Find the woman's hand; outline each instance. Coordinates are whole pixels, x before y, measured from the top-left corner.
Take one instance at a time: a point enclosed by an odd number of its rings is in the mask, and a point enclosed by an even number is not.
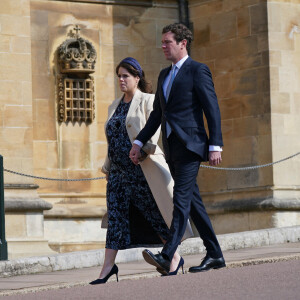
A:
[[[141,153],[140,151],[141,147],[136,144],[133,144],[129,154],[129,156],[132,161],[135,165],[138,165],[140,157],[141,157]]]

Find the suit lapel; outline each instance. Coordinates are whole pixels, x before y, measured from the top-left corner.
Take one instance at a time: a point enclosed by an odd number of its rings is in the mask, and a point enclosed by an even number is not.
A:
[[[170,92],[168,100],[167,104],[168,103],[172,100],[172,96],[176,87],[176,83],[180,81],[182,76],[184,76],[185,72],[189,66],[192,58],[188,57],[179,70],[175,78],[174,79]]]
[[[163,96],[163,100],[164,100],[162,104],[164,105],[166,104],[166,100],[163,89],[164,81],[165,83],[166,78],[171,70],[172,66],[172,65],[162,71],[163,72],[161,76],[160,87],[160,92]]]

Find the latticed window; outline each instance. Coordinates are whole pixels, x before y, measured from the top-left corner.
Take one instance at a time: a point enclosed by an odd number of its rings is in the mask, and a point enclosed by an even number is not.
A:
[[[88,79],[75,79],[65,78],[64,81],[65,108],[65,112],[64,121],[70,121],[72,122],[81,121],[89,123],[93,120],[94,109],[93,100],[93,84],[92,80]]]
[[[57,76],[58,82],[58,122],[79,122],[92,123],[95,117],[95,111],[94,78],[89,75],[95,71],[96,56],[96,51],[92,44],[87,40],[84,39],[79,36],[80,29],[77,24],[74,29],[77,33],[72,35],[72,38],[68,39],[59,46],[58,51],[58,63],[60,72]]]

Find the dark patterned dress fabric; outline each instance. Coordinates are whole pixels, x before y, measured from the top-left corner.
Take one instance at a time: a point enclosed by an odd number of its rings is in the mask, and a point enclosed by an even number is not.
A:
[[[114,114],[108,122],[106,130],[108,141],[108,155],[111,165],[107,187],[108,227],[106,239],[106,248],[118,250],[135,247],[148,246],[157,246],[162,245],[158,235],[166,240],[170,231],[162,217],[140,166],[133,164],[129,157],[129,153],[132,146],[126,130],[126,117],[131,103],[126,103],[121,101]]]

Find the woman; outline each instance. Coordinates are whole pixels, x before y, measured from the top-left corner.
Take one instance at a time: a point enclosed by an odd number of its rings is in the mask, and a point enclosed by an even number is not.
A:
[[[104,263],[99,278],[89,284],[99,284],[104,283],[115,273],[118,281],[118,268],[115,264],[115,260],[118,250],[141,246],[146,244],[158,246],[167,239],[173,211],[172,196],[173,181],[161,150],[157,145],[159,130],[155,135],[143,148],[141,165],[134,165],[129,158],[129,152],[136,135],[144,126],[153,108],[154,95],[149,93],[152,89],[145,79],[144,73],[139,63],[133,58],[129,57],[122,60],[116,68],[120,89],[124,93],[122,97],[114,101],[108,110],[108,120],[105,125],[108,147],[108,153],[102,171],[107,176],[107,193],[108,225]],[[169,275],[176,275],[179,268],[183,267],[184,261],[176,251],[171,263]],[[192,236],[190,232],[186,232],[185,238]]]

